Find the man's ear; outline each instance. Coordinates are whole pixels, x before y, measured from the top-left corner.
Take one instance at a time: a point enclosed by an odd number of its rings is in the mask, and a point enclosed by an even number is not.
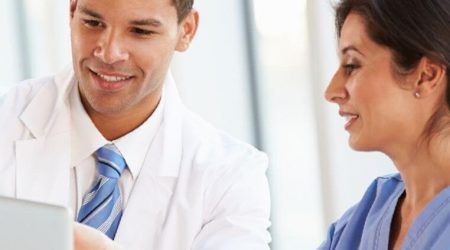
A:
[[[180,27],[180,36],[177,44],[175,49],[180,52],[186,51],[189,47],[189,46],[195,35],[198,27],[199,19],[199,15],[197,10],[193,9],[181,22]]]
[[[77,2],[77,0],[70,0],[70,18],[73,18],[75,10],[76,10]]]
[[[445,87],[447,67],[442,64],[432,60],[426,57],[422,57],[416,68],[410,77],[414,77],[414,82],[415,82],[413,90],[416,97],[425,97],[435,92],[443,87]]]

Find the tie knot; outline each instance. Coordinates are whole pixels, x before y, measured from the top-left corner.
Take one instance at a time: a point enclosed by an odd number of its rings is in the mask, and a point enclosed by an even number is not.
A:
[[[99,174],[107,177],[112,178],[118,179],[125,168],[126,167],[126,163],[124,159],[118,149],[112,144],[107,144],[96,151],[96,153],[98,164],[98,168]]]

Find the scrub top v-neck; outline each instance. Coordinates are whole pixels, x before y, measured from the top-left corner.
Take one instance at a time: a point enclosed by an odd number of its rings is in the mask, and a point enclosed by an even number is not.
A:
[[[399,174],[396,174],[377,178],[369,187],[360,202],[356,205],[348,210],[341,218],[330,226],[326,240],[318,249],[360,249],[387,250],[389,245],[389,240],[391,224],[393,217],[399,198],[405,191],[404,184]],[[450,250],[450,187],[446,187],[428,203],[420,214],[415,220],[408,232],[401,246],[401,250],[412,249],[423,249]]]

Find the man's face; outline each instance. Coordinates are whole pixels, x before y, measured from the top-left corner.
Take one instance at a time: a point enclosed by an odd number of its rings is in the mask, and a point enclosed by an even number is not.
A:
[[[71,31],[72,53],[75,74],[79,84],[79,88],[83,103],[90,115],[96,114],[111,115],[117,114],[124,115],[146,112],[141,109],[152,109],[152,105],[159,101],[162,86],[174,51],[187,49],[186,30],[183,23],[178,24],[176,8],[172,5],[172,0],[83,0],[75,1],[71,0]]]

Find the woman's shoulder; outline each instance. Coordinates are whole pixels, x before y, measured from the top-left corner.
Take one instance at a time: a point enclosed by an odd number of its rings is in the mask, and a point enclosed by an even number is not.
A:
[[[366,190],[361,200],[355,205],[350,208],[334,223],[330,226],[326,240],[319,249],[334,249],[342,236],[344,234],[351,237],[354,244],[359,240],[349,235],[360,235],[364,228],[368,224],[367,221],[371,221],[375,217],[380,218],[380,215],[386,211],[386,207],[405,189],[400,175],[397,173],[378,177],[374,180],[372,182]]]
[[[377,183],[382,186],[386,184],[393,185],[403,185],[403,181],[399,173],[392,173],[394,174],[390,174],[378,177],[373,181],[373,183]]]
[[[374,209],[382,208],[388,203],[394,199],[404,190],[404,186],[403,181],[399,173],[394,173],[396,174],[392,174],[378,177],[372,181],[372,182],[366,190],[363,196],[359,202],[344,213],[344,214],[340,220],[342,220],[341,224],[343,224],[354,217],[356,212],[360,216],[366,216],[370,213],[375,213]]]
[[[396,174],[391,174],[383,176],[378,177],[372,181],[372,182],[366,190],[362,200],[366,199],[371,199],[380,201],[384,201],[392,196],[396,194],[395,190],[399,191],[404,189],[404,184],[402,179],[399,173],[394,173]]]

